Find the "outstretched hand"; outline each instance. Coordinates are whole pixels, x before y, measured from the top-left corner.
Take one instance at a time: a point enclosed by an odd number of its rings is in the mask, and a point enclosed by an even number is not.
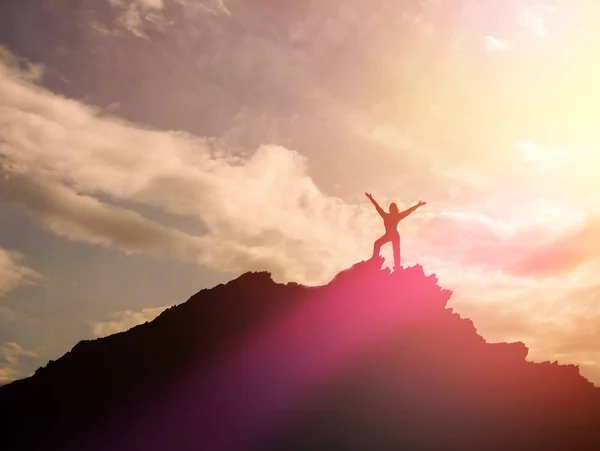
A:
[[[416,206],[416,207],[420,207],[426,205],[426,202],[424,202],[420,200]],[[366,197],[372,201],[373,201],[373,197],[372,197],[371,193],[365,193]]]

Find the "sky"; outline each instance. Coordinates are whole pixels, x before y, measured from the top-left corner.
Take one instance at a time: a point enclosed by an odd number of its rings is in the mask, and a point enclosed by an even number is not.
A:
[[[371,256],[373,241],[383,233],[383,224],[364,194],[369,191],[385,207],[393,200],[404,209],[423,199],[428,204],[400,223],[403,265],[420,264],[454,292],[450,305],[464,317],[469,317],[487,341],[523,341],[530,349],[528,360],[578,364],[583,375],[600,386],[600,239],[598,89],[600,38],[595,20],[600,6],[591,1],[465,0],[394,1],[390,0],[125,0],[46,0],[37,2],[2,2],[0,11],[0,384],[25,376],[71,349],[78,341],[109,335],[153,319],[168,306],[182,303],[199,290],[223,283],[247,271],[270,271],[275,281],[322,285],[342,269]]]

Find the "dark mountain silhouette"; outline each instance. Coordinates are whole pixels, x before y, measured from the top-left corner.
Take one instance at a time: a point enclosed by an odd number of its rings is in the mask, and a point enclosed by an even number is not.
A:
[[[318,287],[274,283],[268,273],[247,273],[226,284],[199,292],[181,305],[170,308],[153,321],[109,337],[78,343],[71,351],[27,378],[0,388],[0,449],[9,450],[245,450],[600,450],[600,391],[580,375],[576,366],[526,362],[527,348],[521,343],[486,343],[472,323],[445,306],[452,293],[439,287],[435,276],[426,276],[419,265],[391,273],[380,270],[381,259],[359,263],[337,275],[329,284]]]

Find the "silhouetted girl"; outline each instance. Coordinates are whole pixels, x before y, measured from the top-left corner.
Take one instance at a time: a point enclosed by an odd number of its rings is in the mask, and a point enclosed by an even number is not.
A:
[[[400,238],[397,230],[397,226],[400,221],[421,206],[425,205],[427,203],[421,201],[409,209],[399,212],[396,203],[392,202],[389,207],[389,213],[385,212],[373,198],[370,193],[365,193],[383,219],[386,231],[386,233],[380,238],[375,241],[373,252],[373,258],[378,257],[380,253],[381,246],[389,241],[391,241],[393,247],[394,265],[395,270],[400,268]]]

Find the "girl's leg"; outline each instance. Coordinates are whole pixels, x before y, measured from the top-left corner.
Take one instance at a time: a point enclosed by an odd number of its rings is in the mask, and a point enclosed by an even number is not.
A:
[[[395,234],[391,239],[392,244],[393,248],[394,264],[394,269],[398,269],[401,267],[400,250],[400,239],[399,234]]]
[[[380,252],[381,246],[390,240],[390,237],[386,234],[375,241],[374,245],[373,254],[373,258],[379,257],[380,256]]]

